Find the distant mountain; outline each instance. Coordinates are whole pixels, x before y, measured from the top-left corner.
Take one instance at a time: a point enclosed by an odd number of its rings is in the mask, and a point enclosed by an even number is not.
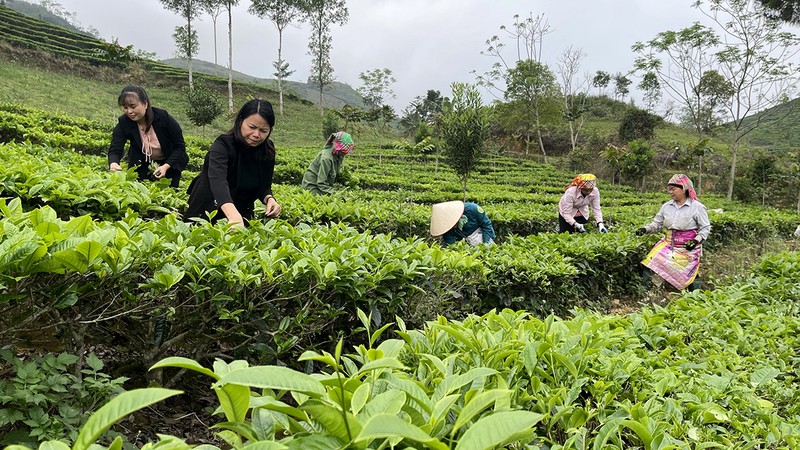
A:
[[[364,106],[361,96],[349,85],[338,82],[333,82],[324,91],[324,98],[325,106],[338,109],[345,105],[350,105],[360,107]],[[301,98],[317,104],[319,99],[318,89],[316,85],[294,81],[284,80],[284,89]],[[227,78],[227,68],[223,66],[197,59],[192,59],[192,70],[201,73]],[[277,92],[277,82],[273,79],[255,77],[235,70],[233,70],[233,79],[238,81],[264,85]],[[188,60],[180,58],[172,58],[159,61],[170,66],[182,69],[188,69]]]

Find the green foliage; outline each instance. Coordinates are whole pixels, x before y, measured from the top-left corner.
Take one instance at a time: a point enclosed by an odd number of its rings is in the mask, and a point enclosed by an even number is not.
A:
[[[626,150],[620,159],[619,164],[620,173],[625,179],[638,182],[650,171],[655,152],[647,141],[642,139],[636,139],[629,143]]]
[[[144,216],[159,216],[182,208],[186,200],[170,190],[168,180],[144,184],[136,181],[137,177],[134,168],[124,172],[109,173],[106,168],[107,160],[101,157],[88,157],[69,151],[58,151],[48,147],[14,144],[0,144],[0,193],[25,199],[26,205],[53,204],[55,212],[63,216],[89,214],[95,217],[108,219],[120,217],[128,210],[138,211]]]
[[[789,23],[797,23],[800,19],[800,4],[795,0],[759,0],[765,9],[766,13],[771,17],[776,18]]]
[[[0,380],[0,431],[14,437],[15,441],[10,441],[8,437],[0,443],[24,442],[35,444],[50,440],[73,440],[77,438],[80,429],[87,421],[91,412],[114,396],[123,391],[122,386],[127,377],[113,378],[102,372],[103,362],[92,353],[88,354],[78,377],[74,373],[78,357],[66,353],[38,356],[25,361],[6,350],[0,350],[0,359],[11,368],[11,375]]]
[[[323,88],[333,81],[333,67],[330,60],[330,53],[332,46],[331,25],[345,25],[349,19],[349,13],[344,0],[309,0],[303,3],[303,12],[306,21],[311,27],[311,36],[309,40],[309,53],[312,57],[311,68],[308,82],[318,87],[319,93],[319,108],[323,108]]]
[[[484,449],[524,445],[545,448],[796,448],[800,435],[793,364],[800,325],[800,309],[795,299],[800,286],[798,254],[786,253],[764,259],[749,279],[714,292],[697,292],[677,297],[668,307],[645,308],[628,316],[604,315],[578,310],[571,319],[533,317],[527,312],[504,309],[455,321],[441,317],[419,329],[410,329],[397,317],[397,339],[382,337],[392,323],[374,329],[375,317],[356,310],[360,326],[368,338],[346,355],[340,339],[331,351],[307,351],[299,358],[313,368],[309,374],[278,366],[252,366],[244,361],[227,363],[217,360],[210,369],[188,358],[168,358],[154,365],[152,369],[189,369],[210,377],[219,400],[218,421],[213,428],[232,449],[256,445],[266,448],[385,448],[389,446]],[[113,407],[115,414],[105,413],[108,423],[134,408]],[[82,430],[81,446],[98,436]],[[102,430],[100,426],[88,425],[83,430]]]
[[[438,115],[442,112],[443,106],[446,100],[438,90],[428,90],[424,98],[420,96],[415,97],[409,105],[403,110],[400,122],[407,132],[414,132],[418,137],[414,139],[417,141],[421,140],[420,135],[428,136],[433,133],[429,130],[424,130],[424,134],[418,129],[423,127],[427,128],[435,122]]]
[[[223,113],[224,109],[219,95],[214,91],[208,88],[202,83],[196,82],[190,87],[186,89],[187,108],[186,113],[192,123],[196,126],[204,127],[212,122]]]
[[[186,25],[180,26],[176,26],[172,36],[175,41],[176,47],[176,55],[177,57],[190,59],[197,55],[199,44],[198,37],[196,29],[191,29],[191,33]]]
[[[425,154],[430,154],[435,152],[435,146],[432,139],[430,137],[426,137],[414,144],[404,140],[395,142],[394,147],[407,153],[409,156],[414,157]]]
[[[476,368],[462,373],[442,374],[441,384],[427,385],[408,378],[408,368],[398,359],[408,344],[396,339],[384,340],[379,346],[373,346],[390,324],[373,331],[370,326],[372,319],[358,309],[358,316],[369,338],[368,345],[357,346],[354,354],[342,355],[343,342],[339,340],[334,353],[306,351],[299,360],[314,363],[322,367],[321,373],[310,376],[284,367],[272,366],[250,366],[242,360],[229,364],[216,360],[213,372],[186,358],[169,358],[154,365],[153,369],[172,367],[194,370],[212,377],[225,421],[217,424],[218,435],[234,448],[278,442],[287,448],[305,448],[313,442],[326,442],[325,447],[381,448],[387,445],[423,445],[427,448],[487,449],[532,439],[531,427],[541,420],[541,414],[509,408],[513,395],[495,375],[495,370]]]
[[[362,86],[357,89],[357,90],[364,100],[365,105],[369,108],[381,108],[387,99],[396,97],[391,87],[396,81],[390,69],[386,68],[382,69],[374,69],[366,72],[362,72],[359,76],[362,82]]]
[[[110,66],[125,67],[134,60],[133,45],[123,46],[118,43],[118,39],[114,39],[111,43],[103,43],[103,48],[97,50],[95,56],[99,58]]]
[[[90,417],[81,428],[71,448],[73,450],[87,450],[91,449],[118,450],[122,448],[123,441],[122,437],[115,438],[111,445],[107,447],[96,444],[97,440],[115,423],[126,416],[138,410],[181,393],[180,391],[157,388],[149,388],[124,392],[115,397],[94,413]],[[160,436],[160,442],[147,444],[142,448],[153,449],[157,448],[175,450],[188,450],[192,447],[181,440],[172,436]],[[51,440],[40,444],[38,450],[70,450],[69,446],[63,442],[65,440]],[[21,445],[9,445],[5,450],[29,450],[29,447]]]
[[[627,110],[620,124],[618,133],[619,137],[623,142],[627,142],[639,139],[649,140],[654,136],[655,128],[663,123],[663,118],[640,109],[632,108]]]
[[[327,140],[330,136],[330,135],[339,131],[343,128],[339,126],[339,120],[338,122],[339,115],[335,112],[329,111],[331,110],[326,110],[323,116],[322,121],[322,138]]]
[[[475,169],[482,156],[484,142],[488,136],[489,126],[489,118],[487,109],[482,105],[480,95],[474,86],[461,83],[452,83],[453,100],[445,105],[444,110],[440,118],[439,126],[444,146],[444,152],[449,164],[458,175],[462,182],[464,196],[466,197],[467,185],[471,172]]]

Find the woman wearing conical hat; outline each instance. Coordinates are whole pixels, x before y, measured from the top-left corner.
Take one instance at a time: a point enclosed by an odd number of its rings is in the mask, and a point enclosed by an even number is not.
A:
[[[430,234],[435,237],[441,236],[445,245],[452,244],[460,240],[466,240],[470,245],[475,246],[481,243],[488,244],[493,244],[496,236],[491,221],[481,207],[475,203],[458,201],[450,201],[432,205],[432,211],[430,229]]]
[[[678,289],[683,289],[693,284],[698,273],[702,246],[710,234],[711,227],[706,208],[698,199],[691,180],[685,174],[675,174],[668,182],[667,189],[671,199],[663,205],[651,223],[637,230],[636,235],[660,232],[666,228],[666,234],[653,248],[642,262],[649,269]]]
[[[580,174],[575,177],[570,185],[566,189],[559,202],[559,233],[586,232],[585,225],[588,221],[590,210],[594,216],[599,233],[607,233],[607,229],[603,224],[603,218],[600,203],[600,194],[596,184],[596,176],[592,174]]]

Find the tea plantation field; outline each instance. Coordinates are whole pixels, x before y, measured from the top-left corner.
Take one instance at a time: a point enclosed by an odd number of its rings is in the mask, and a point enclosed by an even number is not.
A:
[[[180,219],[188,196],[161,183],[138,183],[134,173],[108,173],[105,155],[112,125],[35,110],[18,104],[1,104],[0,111],[0,432],[2,445],[84,450],[94,443],[117,450],[147,443],[148,448],[184,449],[196,445],[262,449],[406,448],[463,449],[517,448],[544,449],[788,449],[800,446],[800,416],[798,392],[800,260],[794,251],[769,255],[734,283],[672,297],[666,306],[648,306],[627,314],[608,314],[613,305],[642,298],[638,264],[658,236],[636,236],[632,231],[650,220],[667,197],[665,192],[641,193],[624,186],[599,185],[609,234],[557,235],[556,203],[574,174],[555,167],[504,157],[488,157],[470,181],[467,198],[484,206],[498,232],[497,246],[441,248],[427,233],[431,203],[464,198],[454,173],[436,156],[412,157],[395,150],[359,147],[346,161],[342,189],[330,197],[315,197],[299,189],[303,172],[318,148],[278,148],[274,192],[284,211],[279,219],[255,221],[250,228],[233,231],[203,223],[191,227]],[[751,207],[704,195],[713,227],[705,256],[731,251],[743,243],[788,238],[800,220],[794,212]],[[210,140],[189,136],[190,169],[184,173],[184,188],[198,170]],[[197,409],[178,419],[147,424],[122,417],[172,416],[177,405]],[[203,437],[180,430],[195,427],[202,422]],[[42,351],[79,356],[43,356]]]

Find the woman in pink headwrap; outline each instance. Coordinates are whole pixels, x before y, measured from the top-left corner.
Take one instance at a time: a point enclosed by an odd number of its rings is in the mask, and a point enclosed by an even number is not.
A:
[[[691,180],[685,174],[675,174],[668,182],[668,189],[671,199],[663,205],[650,224],[637,230],[637,235],[659,232],[666,228],[666,234],[653,248],[641,263],[678,289],[684,289],[695,281],[699,268],[699,262],[702,251],[702,244],[708,238],[711,228],[706,208],[698,199]]]
[[[602,233],[607,233],[607,229],[603,224],[603,218],[600,203],[600,195],[596,183],[596,176],[592,174],[580,174],[574,178],[572,182],[566,189],[559,202],[559,232],[586,232],[584,225],[588,222],[590,206],[596,222],[598,230]]]
[[[330,194],[334,192],[334,183],[341,170],[345,156],[353,151],[354,147],[354,143],[351,135],[343,131],[331,134],[324,147],[310,164],[305,173],[301,183],[301,187],[317,195]]]

